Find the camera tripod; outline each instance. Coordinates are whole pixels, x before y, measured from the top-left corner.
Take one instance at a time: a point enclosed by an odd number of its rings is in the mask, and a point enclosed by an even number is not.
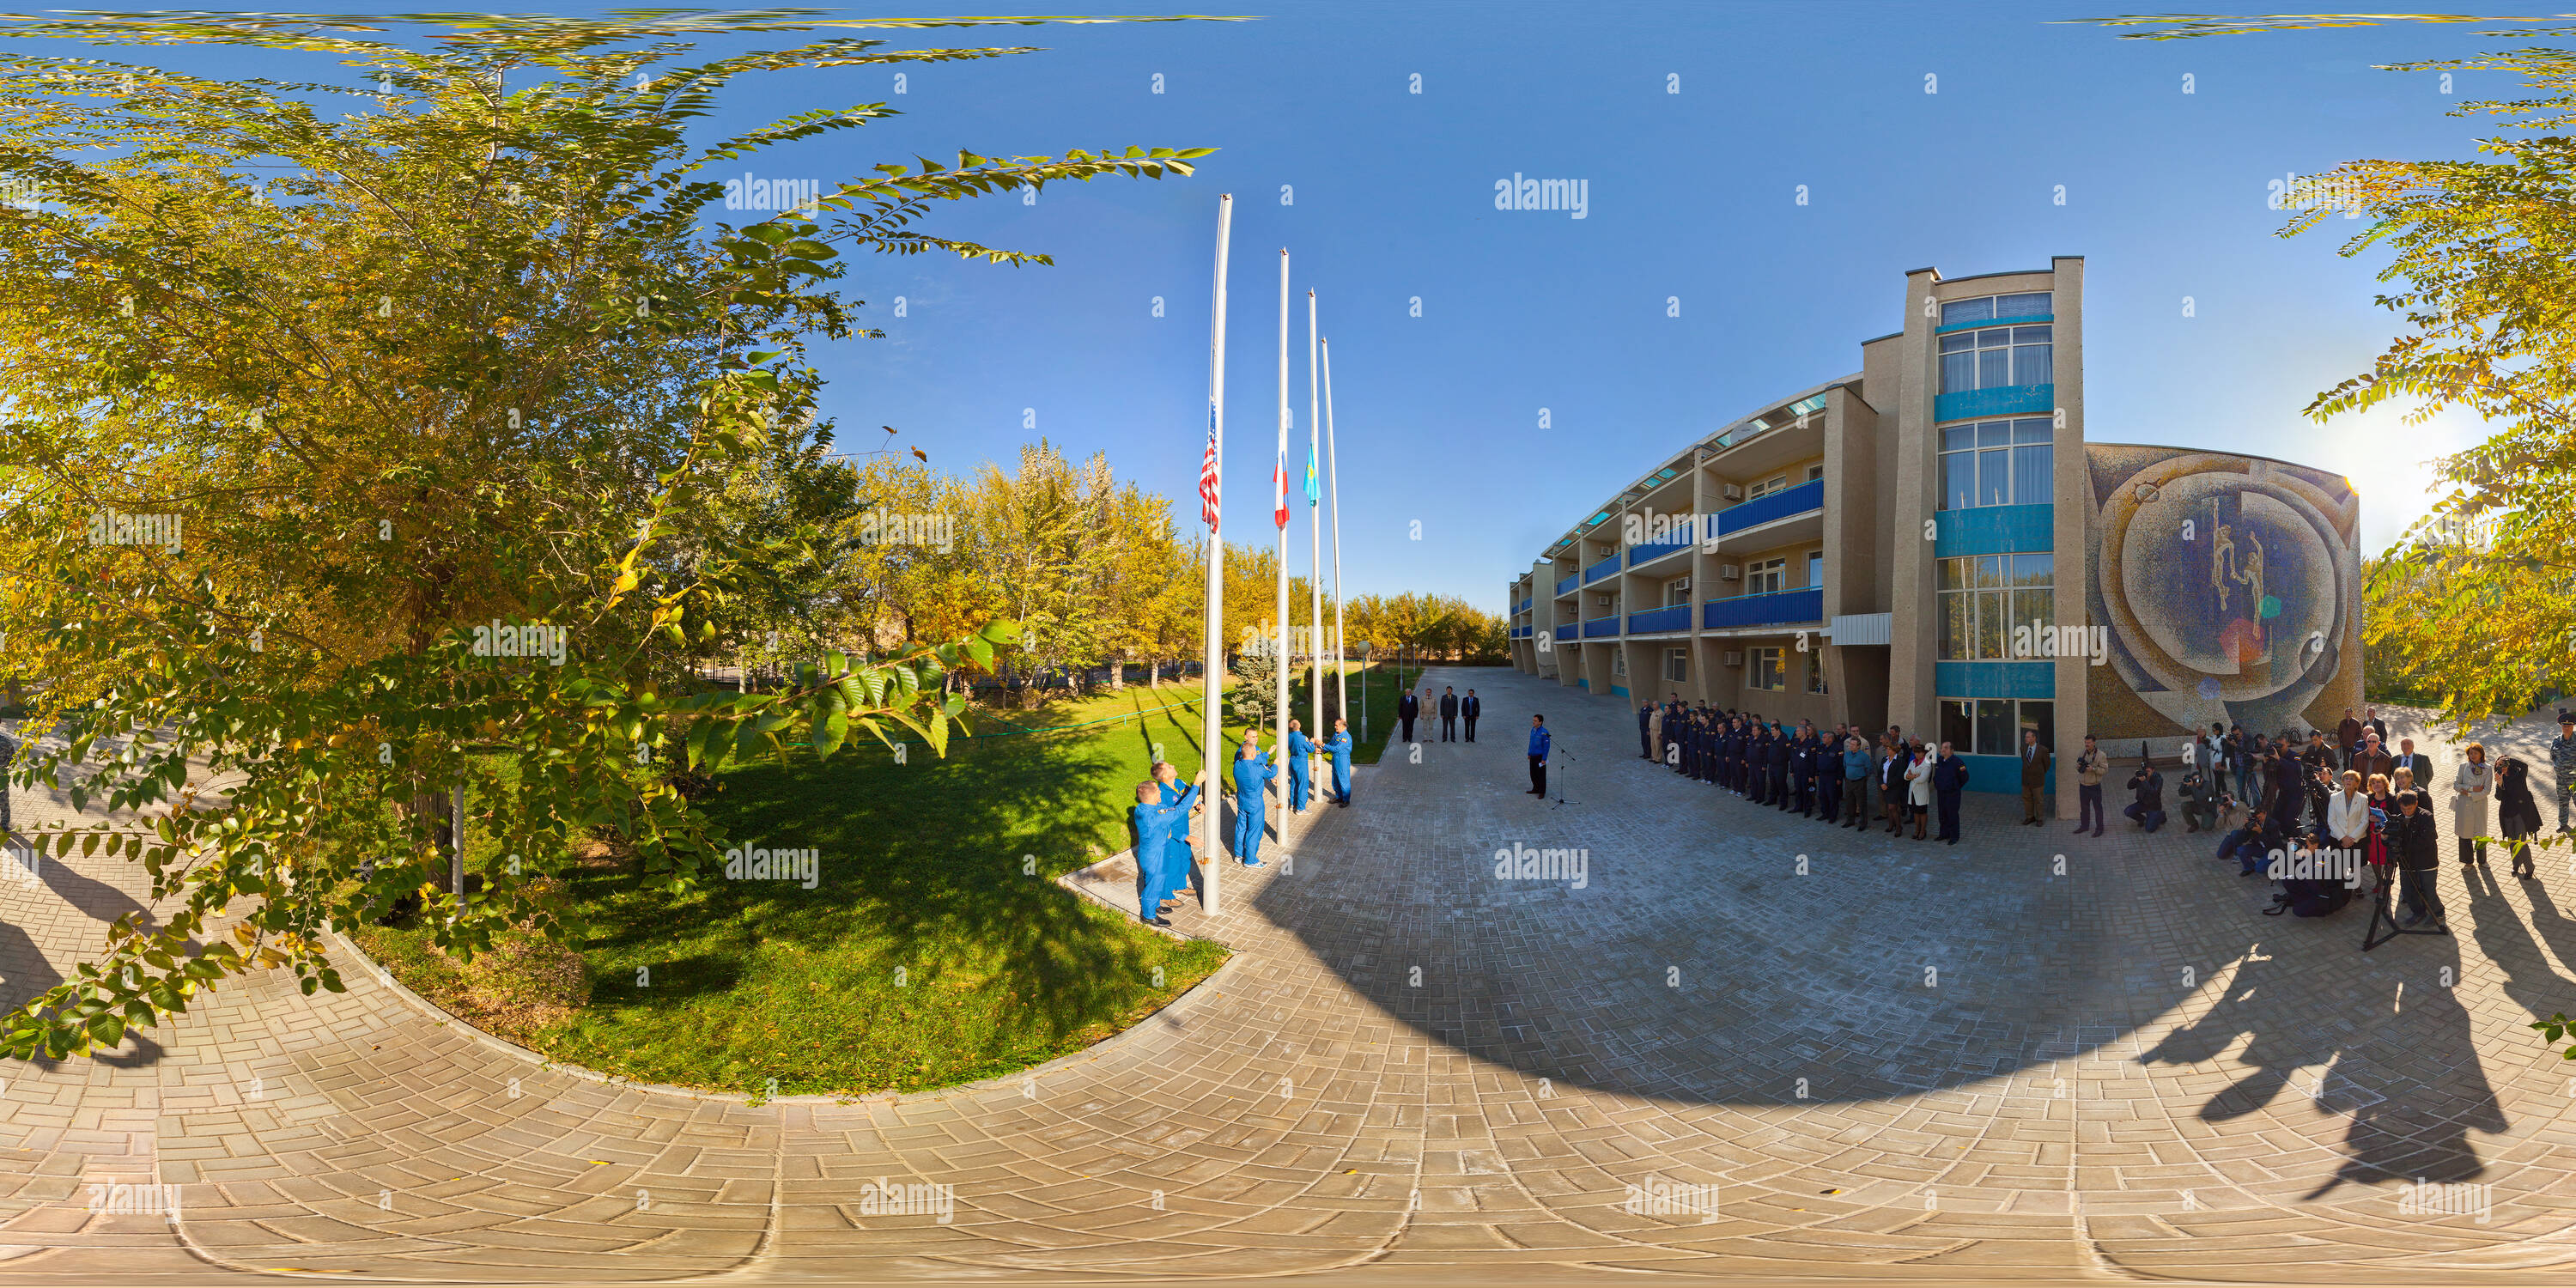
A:
[[[2437,928],[2408,927],[2398,923],[2391,908],[2398,877],[2398,869],[2392,860],[2373,893],[2373,912],[2361,946],[2362,951],[2367,952],[2402,935],[2431,935],[2450,936],[2446,911],[2440,914],[2441,925]],[[2388,926],[2387,934],[2378,932],[2383,922]],[[2434,896],[2434,905],[2439,908],[2438,895]]]

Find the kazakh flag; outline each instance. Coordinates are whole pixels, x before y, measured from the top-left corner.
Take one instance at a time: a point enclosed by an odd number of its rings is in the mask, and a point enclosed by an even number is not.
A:
[[[1320,504],[1321,484],[1315,445],[1310,439],[1309,457],[1306,467],[1304,482],[1304,490],[1311,508]]]

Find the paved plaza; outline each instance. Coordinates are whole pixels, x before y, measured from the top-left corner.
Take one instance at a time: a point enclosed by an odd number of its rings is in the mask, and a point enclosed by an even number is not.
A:
[[[232,981],[205,1006],[101,1059],[0,1066],[0,1280],[138,1282],[240,1278],[474,1282],[1344,1275],[1397,1281],[1650,1270],[1793,1278],[2529,1283],[2576,1260],[2576,1071],[2525,1025],[2576,1003],[2576,875],[2563,847],[2522,883],[2498,853],[2478,881],[2443,863],[2455,937],[2411,936],[2362,954],[2363,905],[2319,921],[2260,916],[2272,887],[2213,860],[2206,836],[2018,827],[2018,798],[1971,794],[1961,845],[1857,833],[1756,806],[1639,760],[1632,712],[1508,670],[1432,670],[1424,681],[1486,697],[1479,742],[1396,747],[1358,782],[1358,805],[1299,817],[1264,871],[1226,871],[1224,917],[1179,911],[1175,927],[1237,951],[1221,973],[1132,1031],[1019,1078],[897,1099],[744,1101],[611,1084],[542,1064],[446,1020],[342,953],[349,993],[308,998],[275,976]],[[0,884],[0,993],[13,1003],[55,982],[145,890],[132,866],[91,857]],[[1523,745],[1533,709],[1555,730],[1562,803],[1528,796]],[[177,1186],[179,1215],[93,1211],[114,1184]],[[2492,738],[2547,773],[2545,721]],[[70,817],[66,800],[19,790],[20,825]],[[1519,876],[1523,850],[1562,854]]]

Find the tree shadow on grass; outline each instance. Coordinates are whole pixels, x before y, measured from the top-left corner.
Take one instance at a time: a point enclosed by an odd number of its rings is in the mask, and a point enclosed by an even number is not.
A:
[[[748,1046],[820,1048],[847,1067],[901,1068],[905,1085],[937,1085],[1018,1067],[1102,1036],[1223,955],[1212,945],[1177,945],[1083,901],[1052,879],[1126,844],[1124,817],[1148,750],[1104,730],[1098,735],[1058,734],[981,742],[953,758],[896,764],[880,749],[732,770],[707,806],[736,847],[818,852],[814,890],[791,880],[730,880],[711,872],[697,891],[674,896],[617,873],[582,878],[595,926],[587,945],[601,979],[598,1002],[647,1010],[625,1017],[638,1024],[673,1003],[734,1008]],[[632,968],[668,951],[650,990],[631,988]],[[772,1024],[798,1036],[773,1042]]]

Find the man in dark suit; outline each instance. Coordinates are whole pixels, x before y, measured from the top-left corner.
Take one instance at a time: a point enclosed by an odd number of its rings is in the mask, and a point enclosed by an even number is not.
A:
[[[1453,687],[1444,686],[1444,691],[1439,701],[1439,711],[1442,722],[1442,742],[1456,742],[1456,725],[1459,702]]]
[[[1955,845],[1959,838],[1962,794],[1969,777],[1969,768],[1954,752],[1952,742],[1941,742],[1931,777],[1931,784],[1935,793],[1941,839],[1946,843]]]
[[[2428,809],[2431,803],[2430,790],[2431,786],[2432,764],[2428,756],[2415,752],[2412,739],[2400,739],[2399,752],[2395,758],[2395,768],[2411,771],[2413,789],[2422,795]]]
[[[1471,743],[1475,742],[1476,723],[1481,711],[1481,702],[1472,687],[1460,701],[1460,712],[1464,722],[1465,741]]]
[[[1420,703],[1409,689],[1398,702],[1398,714],[1401,724],[1401,742],[1410,743],[1414,740],[1413,727],[1414,721],[1420,713]]]
[[[1641,752],[1641,758],[1652,760],[1656,758],[1656,749],[1653,745],[1653,735],[1655,731],[1657,708],[1650,700],[1640,704],[1637,715]]]

